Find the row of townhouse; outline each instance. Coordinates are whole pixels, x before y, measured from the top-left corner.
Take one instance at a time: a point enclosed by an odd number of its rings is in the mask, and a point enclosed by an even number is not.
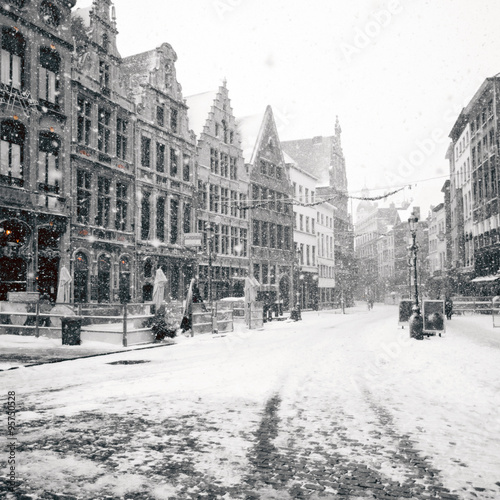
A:
[[[500,90],[499,79],[496,75],[486,79],[457,118],[449,135],[451,141],[446,155],[450,166],[450,177],[443,187],[444,196],[445,242],[445,264],[441,271],[446,278],[446,286],[451,293],[467,295],[485,293],[495,293],[499,278],[500,264],[500,228],[498,142],[500,110]]]
[[[285,143],[280,142],[271,107],[259,115],[235,119],[225,82],[215,91],[184,98],[175,73],[176,53],[169,44],[123,59],[118,52],[116,15],[111,0],[95,0],[90,8],[72,10],[77,0],[8,0],[0,5],[2,36],[0,106],[1,119],[0,208],[0,300],[6,300],[10,291],[37,291],[55,297],[61,269],[65,266],[71,277],[71,301],[79,302],[149,301],[152,297],[156,269],[162,269],[168,280],[167,288],[171,299],[182,299],[190,280],[197,277],[202,295],[207,298],[210,285],[214,298],[243,294],[243,277],[253,275],[260,283],[261,300],[284,302],[285,307],[299,299],[305,308],[334,303],[339,294],[334,268],[349,229],[346,199],[347,185],[338,121],[334,137],[304,140],[303,148],[314,147],[320,156],[308,162],[286,155]],[[314,170],[322,161],[328,184],[322,186],[324,203],[315,204],[314,191],[317,186]],[[201,236],[201,246],[190,246],[188,239]],[[331,196],[331,190],[345,194],[340,201]]]
[[[417,216],[419,220],[416,233],[416,242],[418,246],[417,259],[417,274],[419,293],[426,293],[430,258],[429,235],[429,219],[421,220],[420,207],[414,206],[407,202],[398,207],[392,202],[389,207],[379,207],[377,203],[369,202],[369,193],[365,189],[363,197],[367,199],[357,206],[357,221],[355,227],[355,251],[360,267],[360,274],[367,277],[359,285],[357,292],[358,299],[372,297],[377,301],[387,301],[392,302],[405,297],[414,297],[414,276],[412,268],[412,260],[409,248],[412,243],[412,236],[407,222],[410,217]]]

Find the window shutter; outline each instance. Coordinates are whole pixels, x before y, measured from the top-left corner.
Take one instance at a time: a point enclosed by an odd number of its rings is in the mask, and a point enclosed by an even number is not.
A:
[[[10,53],[8,52],[4,49],[2,49],[1,54],[1,81],[3,84],[10,85]]]
[[[48,101],[52,103],[56,102],[55,92],[56,80],[56,76],[53,72],[49,71],[47,71],[48,77]]]
[[[47,100],[46,76],[47,72],[45,68],[41,67],[40,66],[39,73],[39,98],[43,100]]]
[[[12,177],[20,179],[22,177],[21,154],[21,146],[17,144],[13,144],[11,145],[12,149]]]
[[[12,86],[17,89],[21,89],[21,59],[18,55],[13,55],[12,58]]]

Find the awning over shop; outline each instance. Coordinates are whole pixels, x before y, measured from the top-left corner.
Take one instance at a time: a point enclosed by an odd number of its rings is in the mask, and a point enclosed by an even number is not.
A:
[[[471,280],[471,282],[476,283],[480,283],[491,282],[496,281],[500,279],[500,276],[498,275],[490,275],[486,276],[483,276],[477,277]]]

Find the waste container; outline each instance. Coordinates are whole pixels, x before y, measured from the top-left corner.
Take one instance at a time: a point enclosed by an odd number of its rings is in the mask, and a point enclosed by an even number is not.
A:
[[[62,345],[81,345],[81,340],[80,336],[81,334],[81,319],[72,317],[61,317],[62,329]]]

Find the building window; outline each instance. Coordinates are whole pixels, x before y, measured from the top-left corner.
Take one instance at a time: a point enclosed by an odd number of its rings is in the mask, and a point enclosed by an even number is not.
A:
[[[178,237],[179,206],[179,202],[175,199],[171,199],[170,202],[170,243],[173,244],[177,243]]]
[[[171,110],[170,119],[170,128],[173,133],[177,133],[178,129],[178,113],[177,109],[172,108]]]
[[[111,113],[107,110],[103,108],[99,108],[98,115],[98,150],[104,153],[108,154],[110,151],[110,138],[111,132],[110,127]]]
[[[88,288],[89,270],[89,266],[87,256],[82,252],[80,252],[75,255],[74,283],[74,299],[75,303],[86,303],[88,300]]]
[[[92,106],[91,102],[84,98],[85,97],[80,96],[77,100],[77,141],[82,144],[86,145],[90,145],[91,129],[91,114]]]
[[[229,177],[229,170],[228,155],[224,153],[220,153],[220,175],[224,177]]]
[[[164,197],[160,197],[157,199],[156,212],[156,236],[159,241],[164,242],[165,240],[165,213],[166,201]]]
[[[281,166],[277,165],[276,168],[276,179],[278,180],[282,180],[283,178],[283,170]]]
[[[157,106],[156,111],[156,118],[157,124],[161,127],[165,126],[164,125],[164,110],[163,106]]]
[[[53,134],[41,134],[39,140],[39,158],[38,181],[38,189],[43,192],[58,194],[60,191],[61,174],[59,168],[59,157],[60,141],[58,137]]]
[[[170,176],[175,177],[177,176],[178,168],[178,153],[176,149],[174,148],[170,148]]]
[[[127,226],[128,197],[127,192],[127,185],[121,182],[117,182],[116,187],[116,211],[115,228],[121,231],[125,231]]]
[[[144,167],[149,168],[150,166],[150,157],[151,139],[147,137],[142,136],[141,139],[141,165]]]
[[[235,180],[237,179],[237,172],[236,159],[235,157],[231,157],[229,158],[230,166],[230,179]]]
[[[43,21],[48,25],[52,27],[58,27],[61,21],[61,14],[58,8],[51,1],[47,0],[43,0],[40,6],[40,14]]]
[[[0,149],[0,179],[3,184],[16,185],[20,187],[24,185],[24,172],[23,165],[24,157],[25,127],[21,124],[12,120],[7,120],[2,122],[0,132],[1,136]]]
[[[227,255],[230,253],[229,240],[229,226],[225,225],[221,225],[221,252],[223,255]]]
[[[269,226],[269,237],[270,247],[273,248],[277,248],[276,233],[276,225],[272,223],[270,223]]]
[[[123,160],[126,160],[128,143],[127,137],[128,131],[128,121],[121,118],[117,118],[117,130],[116,151],[117,157]]]
[[[266,175],[267,175],[267,162],[266,162],[263,160],[260,161],[260,166],[261,174]]]
[[[23,86],[23,76],[25,49],[25,41],[23,36],[16,30],[12,28],[2,28],[2,44],[1,59],[0,63],[1,67],[1,83],[7,86],[20,90]]]
[[[299,217],[299,230],[302,231],[304,230],[304,219],[302,214],[300,214]]]
[[[291,233],[290,228],[289,226],[285,226],[284,229],[284,236],[283,240],[284,246],[282,247],[286,250],[289,250],[291,247]]]
[[[264,247],[268,247],[269,245],[269,228],[268,230],[269,224],[270,223],[262,221],[261,224],[261,246]]]
[[[309,233],[309,221],[310,219],[307,215],[305,218],[305,231]]]
[[[148,240],[150,237],[150,193],[142,192],[141,211],[141,240]]]
[[[223,136],[223,142],[227,144],[229,141],[229,137],[227,124],[225,120],[222,120]]]
[[[184,208],[183,221],[183,233],[190,233],[191,229],[191,212],[192,214],[191,206],[190,204],[186,204]]]
[[[39,87],[39,99],[47,102],[51,104],[57,104],[59,100],[59,89],[60,57],[58,53],[52,49],[47,47],[41,47],[40,52]]]
[[[84,170],[77,170],[77,222],[83,224],[88,224],[90,220],[91,197],[92,193],[91,188],[91,173]]]
[[[165,168],[165,144],[160,143],[156,143],[156,170],[161,173],[163,173]]]
[[[252,240],[252,244],[255,246],[260,246],[260,235],[261,237],[260,228],[260,221],[254,219],[252,222],[252,231],[253,235]]]
[[[111,182],[110,178],[104,177],[98,177],[97,204],[96,226],[108,227],[110,220],[111,196],[110,190],[111,186]]]
[[[183,180],[187,182],[191,181],[190,180],[191,175],[190,168],[190,157],[186,155],[184,155],[183,160]]]
[[[109,91],[110,73],[110,66],[106,62],[101,60],[99,63],[99,80],[101,88],[102,89],[108,89]]]
[[[211,172],[215,174],[219,174],[219,154],[217,150],[212,148],[211,147],[210,154],[210,164]]]
[[[247,229],[240,229],[240,246],[239,255],[245,257],[247,256],[248,233]]]

